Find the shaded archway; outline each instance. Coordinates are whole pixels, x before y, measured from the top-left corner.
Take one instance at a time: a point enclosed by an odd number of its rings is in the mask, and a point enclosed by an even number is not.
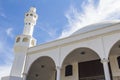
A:
[[[74,80],[72,79],[79,80],[98,80],[100,79],[105,80],[104,75],[104,71],[103,66],[101,62],[100,58],[95,51],[92,50],[88,48],[78,48],[76,49],[67,55],[63,62],[62,67],[62,73],[61,71],[62,80]],[[69,68],[68,71],[65,70],[67,70],[67,66],[70,65],[68,66],[72,65],[72,68]],[[66,72],[68,72],[67,74],[72,73],[72,74],[66,76],[66,73]],[[71,72],[72,71],[74,72]]]
[[[34,61],[29,70],[28,74],[26,78],[26,80],[55,80],[55,75],[56,71],[55,68],[55,64],[53,60],[49,57],[44,56],[46,57],[41,57],[39,58],[35,61]]]
[[[119,69],[120,63],[120,40],[116,42],[112,47],[109,54],[110,67],[112,79],[115,80],[120,80],[120,67]]]

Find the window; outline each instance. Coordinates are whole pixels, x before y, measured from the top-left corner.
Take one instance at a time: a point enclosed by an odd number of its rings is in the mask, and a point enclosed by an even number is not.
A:
[[[117,59],[118,65],[120,70],[120,56],[118,56]]]
[[[30,16],[33,16],[33,14],[30,14]]]
[[[35,18],[36,18],[35,14],[34,17]]]
[[[27,38],[23,38],[23,42],[28,42],[29,39]]]
[[[19,36],[16,40],[16,42],[19,42],[20,41],[20,37]]]
[[[72,72],[73,70],[72,69],[72,65],[67,65],[65,68],[65,76],[72,76]]]
[[[35,46],[34,45],[34,40],[32,40],[31,43],[31,45]]]
[[[26,14],[27,17],[29,14]]]

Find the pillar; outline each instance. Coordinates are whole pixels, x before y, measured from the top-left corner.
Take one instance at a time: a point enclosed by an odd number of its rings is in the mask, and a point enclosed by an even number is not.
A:
[[[109,67],[108,64],[109,60],[104,58],[102,61],[101,59],[101,61],[103,65],[104,70],[105,80],[111,80],[110,77]]]
[[[27,74],[28,73],[23,73],[23,77],[22,75],[23,80],[26,80]]]
[[[56,69],[57,73],[56,78],[56,80],[60,80],[61,78],[61,67],[57,66]]]

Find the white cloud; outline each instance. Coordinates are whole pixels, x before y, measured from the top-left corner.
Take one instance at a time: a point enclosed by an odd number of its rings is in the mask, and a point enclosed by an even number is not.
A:
[[[4,55],[4,59],[5,57],[4,61],[3,59],[0,59],[1,60],[6,63],[3,65],[4,64],[0,64],[0,80],[1,80],[1,78],[9,75],[11,69],[11,65],[13,58],[12,54],[11,56],[12,52],[12,49],[8,47],[4,47],[6,46],[2,44],[1,43],[0,41],[0,55]]]
[[[71,5],[69,10],[65,13],[65,17],[67,18],[68,22],[68,23],[65,27],[65,28],[62,33],[60,37],[60,38],[65,37],[70,35],[74,32],[83,27],[90,24],[98,22],[105,20],[115,20],[120,18],[120,0],[99,0],[99,2],[97,6],[96,7],[93,1],[95,0],[88,0],[88,2],[86,2],[83,0],[83,2],[82,6],[79,7],[81,7],[83,11],[81,12],[80,13],[79,8],[76,8],[72,5]]]
[[[43,24],[44,23],[38,23],[39,26],[37,26],[38,29],[36,30],[40,30],[39,29],[45,32],[45,34],[50,35],[47,37],[50,37],[46,39],[45,42],[46,42],[56,39],[57,36],[58,38],[57,29],[58,28],[52,27],[54,26],[47,23]],[[39,33],[40,32],[36,32],[38,36]],[[44,27],[39,27],[42,26]],[[42,33],[42,35],[43,35],[43,34]]]
[[[56,37],[56,32],[57,32],[55,28],[54,29],[46,27],[45,27],[41,28],[41,29],[46,32],[49,36],[53,38]]]
[[[2,34],[0,34],[1,38],[0,38],[0,80],[1,80],[1,77],[8,76],[10,72],[11,66],[13,60],[13,49],[10,47],[8,42],[6,42],[6,40],[3,37],[5,37],[5,36],[3,36]],[[2,65],[1,62],[2,62]],[[2,38],[2,39],[1,38]]]
[[[1,80],[2,77],[9,76],[11,68],[11,65],[4,65],[0,66],[0,80]]]
[[[6,76],[8,76],[10,72],[11,66],[13,59],[13,54],[12,56],[13,52],[12,50],[9,46],[5,46],[10,44],[5,43],[5,41],[1,41],[0,39],[0,58],[4,58],[3,57],[6,59],[2,60],[4,59],[0,59],[0,60],[4,61],[2,62],[6,64],[0,64],[0,78]]]
[[[6,32],[9,37],[13,38],[14,36],[12,32],[13,32],[13,28],[9,27],[11,28],[6,29]]]

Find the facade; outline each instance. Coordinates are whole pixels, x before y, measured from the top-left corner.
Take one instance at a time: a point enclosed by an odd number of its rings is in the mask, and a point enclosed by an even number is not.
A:
[[[3,77],[2,80],[120,80],[120,21],[109,21],[93,24],[85,27],[77,31],[70,36],[65,38],[50,42],[46,43],[47,44],[37,45],[36,47],[36,41],[37,40],[32,37],[34,27],[36,23],[38,16],[36,13],[36,9],[32,7],[25,15],[25,21],[24,19],[25,25],[24,29],[23,34],[22,34],[16,37],[14,48],[15,56],[14,62],[11,71],[10,76],[6,77]]]

